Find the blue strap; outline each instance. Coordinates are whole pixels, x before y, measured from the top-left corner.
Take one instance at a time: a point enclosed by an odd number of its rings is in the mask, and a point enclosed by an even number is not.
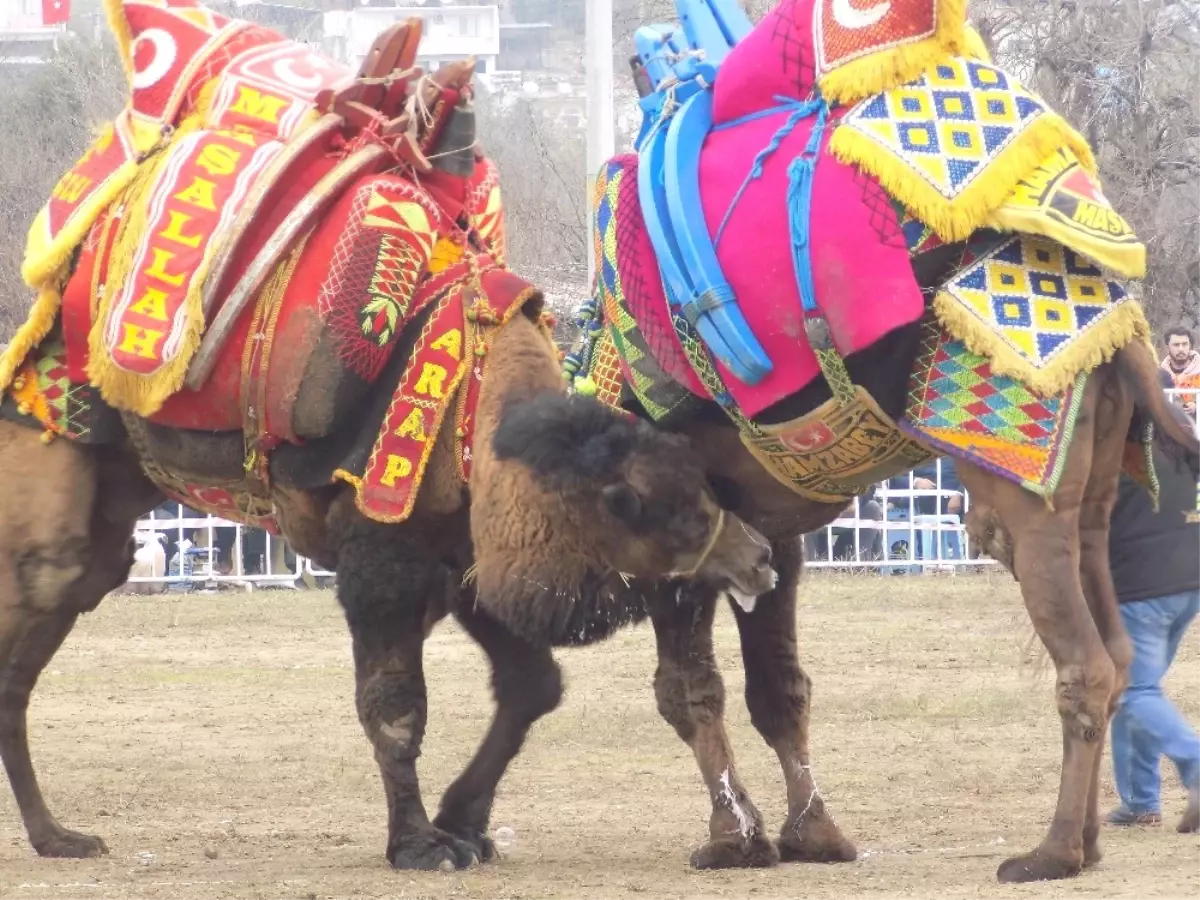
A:
[[[684,304],[693,302],[698,295],[692,275],[683,259],[666,194],[665,181],[665,158],[668,127],[660,120],[639,152],[638,191],[643,220],[649,235],[665,290],[673,309],[680,310]],[[737,371],[738,356],[725,342],[723,336],[705,321],[702,325],[697,320],[697,329],[712,349],[731,370]]]
[[[701,200],[700,183],[700,159],[705,140],[712,126],[712,91],[704,91],[690,97],[671,121],[667,131],[664,162],[664,177],[669,221],[678,245],[682,267],[692,282],[693,294],[684,301],[682,312],[722,362],[743,382],[754,385],[772,371],[773,365],[742,315],[731,287],[725,279],[709,233]]]
[[[792,258],[802,308],[806,316],[819,315],[820,310],[817,304],[813,279],[810,240],[812,191],[816,165],[827,114],[827,107],[821,103],[809,140],[803,152],[791,162],[788,168],[789,184],[787,199],[789,214],[789,229]]]
[[[692,293],[691,283],[681,265],[679,249],[669,225],[663,175],[663,160],[666,138],[666,128],[657,126],[639,152],[638,181],[639,203],[663,281],[668,293],[678,297],[689,297]]]

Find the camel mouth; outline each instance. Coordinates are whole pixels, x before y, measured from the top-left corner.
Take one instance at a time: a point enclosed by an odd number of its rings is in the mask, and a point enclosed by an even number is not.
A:
[[[770,566],[765,564],[757,567],[746,578],[728,577],[728,583],[725,587],[725,591],[742,610],[748,614],[753,612],[758,598],[774,589],[778,581],[778,575]]]

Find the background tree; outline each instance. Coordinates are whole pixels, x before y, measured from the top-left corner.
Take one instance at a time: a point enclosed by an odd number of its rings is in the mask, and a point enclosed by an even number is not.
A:
[[[5,340],[24,318],[31,294],[18,275],[31,220],[44,203],[57,180],[86,151],[99,127],[116,115],[125,99],[125,77],[114,49],[82,37],[63,41],[58,54],[47,65],[22,69],[0,66],[0,175],[0,317],[0,340]]]
[[[1179,322],[1200,326],[1200,25],[1195,0],[973,0],[970,12],[1000,64],[1024,80],[1088,137],[1096,151],[1107,196],[1149,246],[1149,273],[1137,288],[1157,329]],[[0,340],[7,337],[28,306],[28,294],[18,275],[28,225],[57,179],[85,150],[97,125],[113,117],[124,98],[123,76],[111,47],[84,37],[64,41],[50,65],[13,73],[0,66],[0,191],[5,201],[0,208]],[[553,120],[536,100],[503,98],[479,92],[480,138],[503,172],[512,265],[547,286],[552,305],[566,313],[586,294],[587,210],[584,133]],[[634,110],[626,63],[633,29],[643,22],[674,20],[674,0],[614,0],[616,75],[621,113]],[[566,22],[556,34],[579,54],[582,76],[582,35]],[[774,5],[769,0],[748,0],[744,5],[756,19]],[[576,17],[584,4],[573,0],[562,11]],[[623,150],[632,135],[618,137]]]
[[[1132,226],[1148,247],[1148,273],[1140,288],[1148,312],[1158,331],[1181,321],[1194,327],[1200,320],[1200,27],[1200,8],[1195,3],[1166,0],[985,0],[971,4],[971,14],[998,62],[1023,79],[1086,136],[1096,153],[1107,198]]]

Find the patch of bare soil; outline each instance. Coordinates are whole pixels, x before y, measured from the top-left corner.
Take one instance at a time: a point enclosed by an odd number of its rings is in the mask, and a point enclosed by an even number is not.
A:
[[[183,597],[113,597],[84,619],[41,680],[30,717],[35,760],[51,807],[65,825],[105,836],[112,855],[96,861],[40,860],[30,850],[8,788],[0,789],[0,896],[13,898],[508,897],[1193,897],[1200,893],[1200,839],[1173,833],[1185,797],[1169,765],[1163,765],[1167,826],[1152,830],[1107,830],[1102,866],[1066,883],[1001,887],[993,878],[998,863],[1038,842],[1055,802],[1061,742],[1050,675],[1031,664],[1025,649],[1030,632],[1015,584],[1001,577],[893,578],[811,576],[801,590],[802,659],[815,684],[813,737],[815,774],[834,815],[861,850],[858,862],[839,866],[785,865],[769,871],[694,873],[688,855],[707,833],[708,802],[690,753],[656,712],[651,682],[655,664],[653,635],[646,625],[595,648],[560,653],[570,683],[564,707],[539,724],[501,787],[492,823],[506,847],[501,862],[452,875],[394,872],[383,859],[386,811],[372,756],[355,717],[348,636],[331,593],[276,592]],[[431,719],[420,769],[429,809],[481,739],[492,709],[484,658],[458,629],[443,624],[426,646]],[[727,679],[730,729],[744,781],[774,831],[785,813],[783,782],[770,752],[748,723],[732,615],[719,616],[718,646]],[[1196,678],[1200,641],[1194,628],[1168,681],[1169,691],[1192,722],[1200,720]],[[1103,793],[1105,809],[1115,801],[1110,778]]]

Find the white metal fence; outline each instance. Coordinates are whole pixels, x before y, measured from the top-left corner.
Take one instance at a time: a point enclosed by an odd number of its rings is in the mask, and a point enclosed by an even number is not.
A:
[[[995,564],[991,558],[975,554],[963,525],[971,500],[959,482],[953,460],[941,459],[882,485],[854,500],[837,520],[805,538],[807,565],[818,568],[847,569],[894,574],[958,571],[965,567]],[[168,516],[157,514],[138,523],[136,535],[143,548],[129,584],[163,586],[176,591],[233,584],[248,589],[267,586],[308,587],[332,584],[333,574],[294,554],[282,539],[212,516],[187,517],[184,508],[171,503]],[[1177,402],[1195,404],[1197,391],[1173,390]],[[156,570],[146,571],[156,542],[164,549]]]
[[[332,582],[333,574],[315,565],[312,561],[294,554],[283,539],[211,515],[189,516],[185,507],[173,503],[158,507],[151,517],[138,521],[134,538],[140,546],[129,585],[164,586],[174,591],[233,585],[249,590],[258,587],[313,587]]]

